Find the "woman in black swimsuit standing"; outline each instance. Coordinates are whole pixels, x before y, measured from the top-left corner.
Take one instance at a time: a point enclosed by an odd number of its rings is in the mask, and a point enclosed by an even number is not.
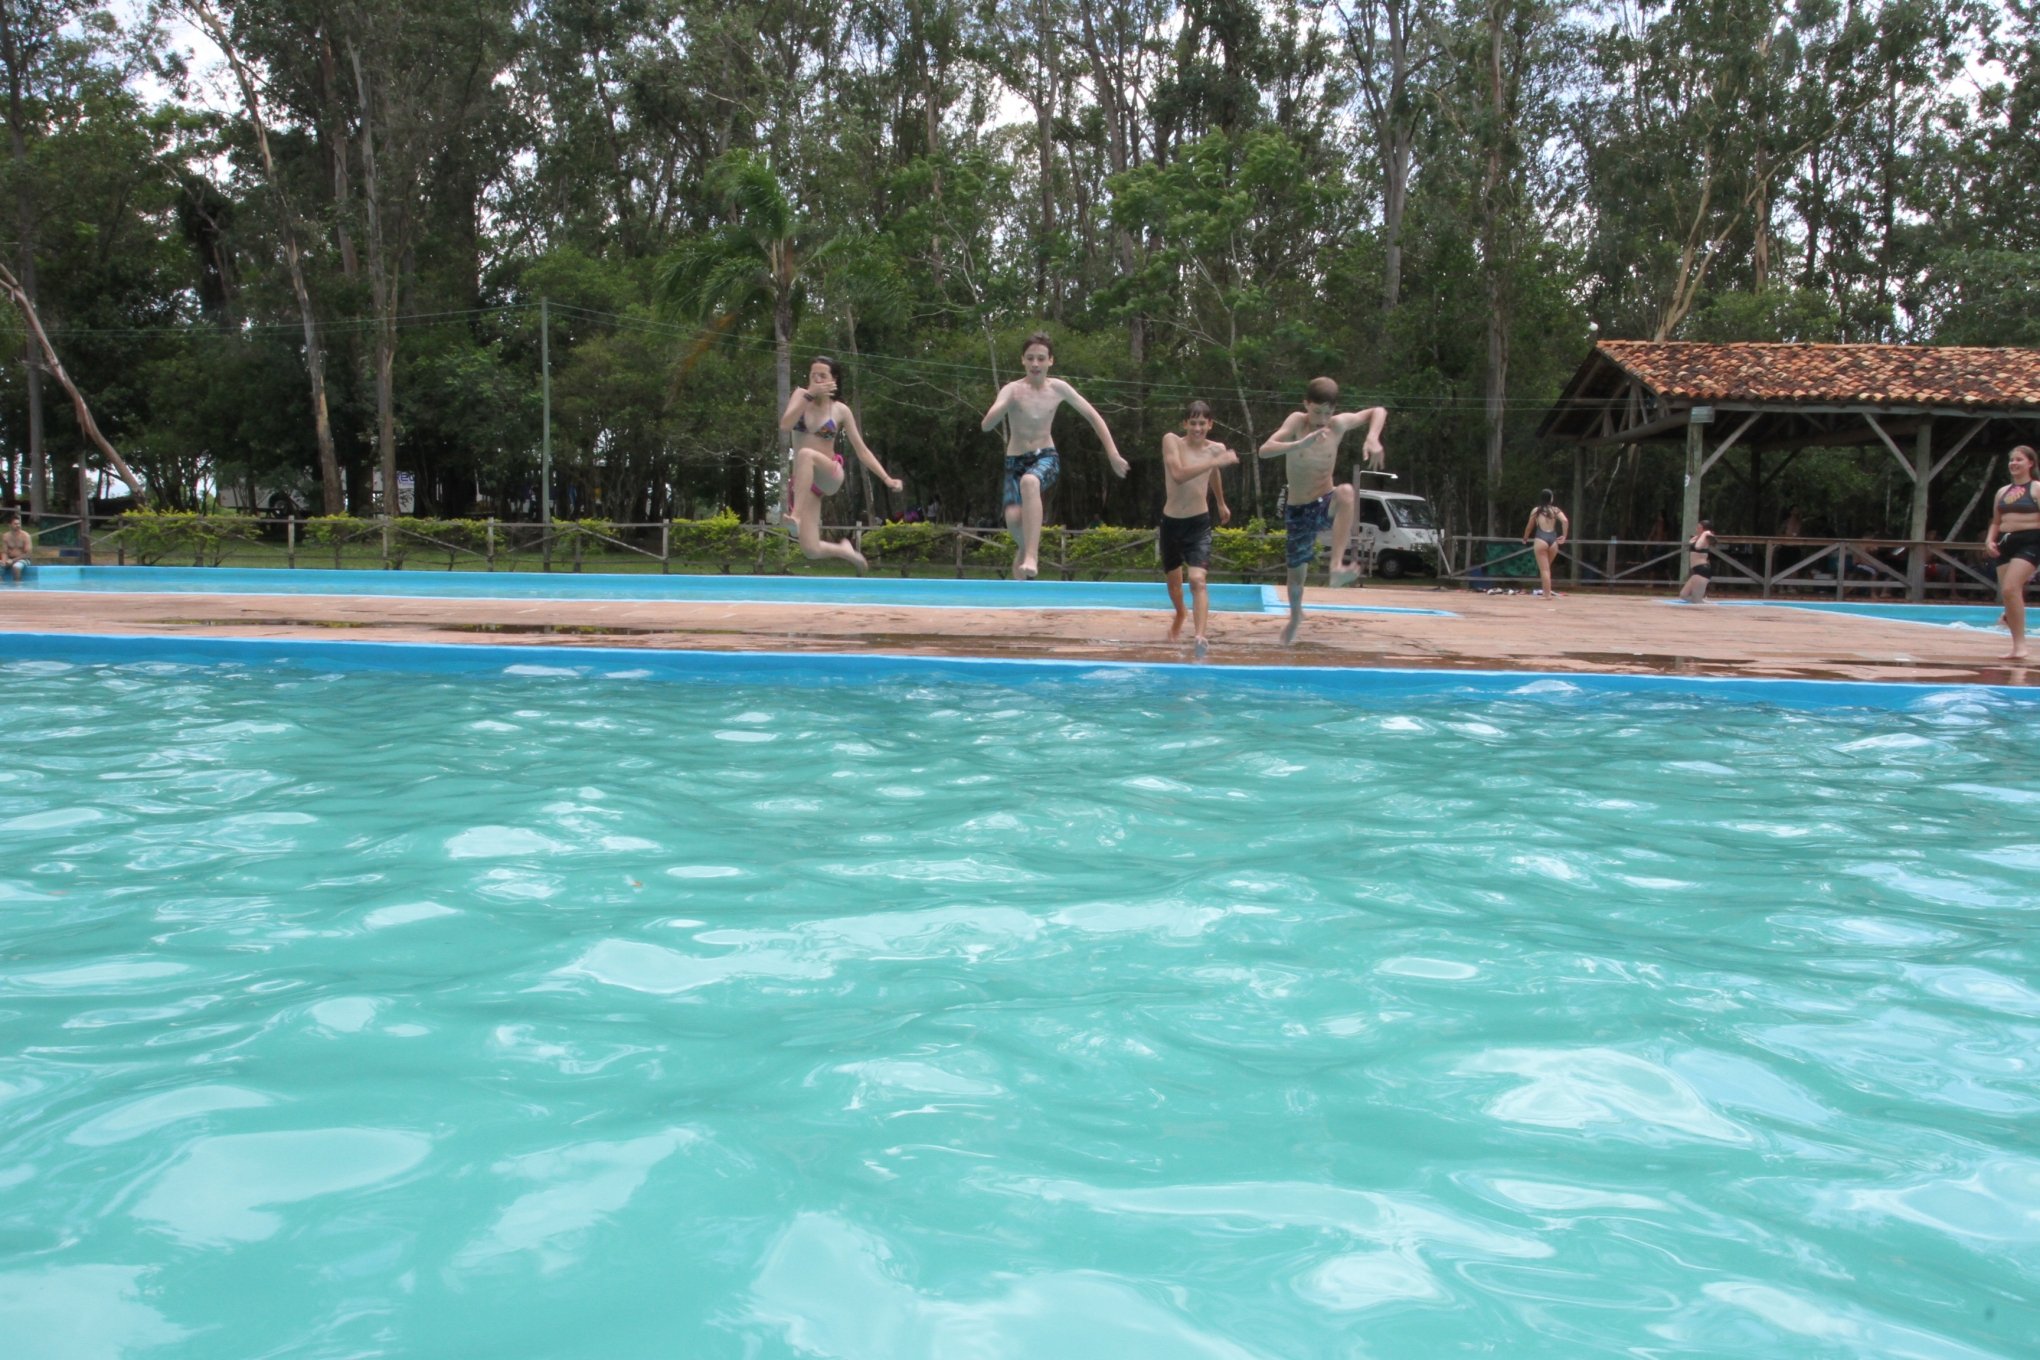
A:
[[[2009,483],[1994,496],[1992,521],[1984,542],[1987,554],[1996,560],[2000,593],[2013,645],[2004,659],[2022,660],[2027,658],[2024,592],[2040,563],[2040,481],[2036,481],[2036,456],[2032,446],[2016,446],[2008,456]]]
[[[1711,520],[1699,519],[1696,532],[1687,544],[1691,559],[1688,577],[1680,593],[1680,601],[1691,604],[1703,603],[1712,574],[1710,555],[1715,543],[1715,535],[1711,527]]]
[[[900,491],[904,483],[890,476],[864,441],[851,408],[837,399],[842,374],[839,364],[831,358],[820,357],[812,361],[808,388],[794,392],[780,422],[780,428],[796,436],[783,510],[784,518],[794,523],[800,548],[809,560],[831,557],[851,563],[861,575],[868,568],[864,557],[850,543],[825,541],[820,536],[823,500],[843,487],[848,472],[839,445],[846,438],[862,463],[892,490]]]
[[[1531,544],[1541,579],[1543,596],[1548,599],[1557,597],[1552,577],[1552,566],[1560,546],[1565,542],[1569,532],[1569,522],[1564,512],[1554,505],[1554,493],[1548,488],[1542,491],[1540,503],[1531,513],[1526,525],[1522,541]]]

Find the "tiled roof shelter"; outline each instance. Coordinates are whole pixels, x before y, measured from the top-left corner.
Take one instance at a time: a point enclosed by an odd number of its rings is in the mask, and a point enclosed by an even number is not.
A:
[[[1754,454],[1819,447],[1885,447],[1914,483],[1910,540],[1925,540],[1931,483],[1956,457],[1996,458],[2013,442],[2040,442],[2040,350],[2007,348],[1603,340],[1588,355],[1540,426],[1540,435],[1589,448],[1678,441],[1687,448],[1683,530],[1690,537],[1699,517],[1702,477],[1731,448]],[[1922,594],[1924,555],[1912,553],[1912,595]]]

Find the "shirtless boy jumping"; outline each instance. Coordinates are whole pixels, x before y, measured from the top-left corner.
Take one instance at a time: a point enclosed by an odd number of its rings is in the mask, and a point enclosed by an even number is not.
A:
[[[1066,401],[1094,427],[1115,475],[1124,478],[1129,470],[1100,414],[1066,382],[1048,377],[1054,362],[1052,344],[1046,333],[1031,334],[1023,345],[1022,364],[1026,376],[1003,386],[980,424],[988,433],[1003,419],[1007,428],[1003,496],[1005,519],[1017,545],[1012,576],[1024,581],[1037,577],[1043,494],[1052,487],[1061,469],[1051,430],[1057,409]]]
[[[1231,514],[1225,502],[1219,469],[1238,464],[1237,453],[1207,439],[1212,424],[1210,409],[1203,401],[1192,401],[1188,408],[1182,437],[1172,432],[1163,435],[1163,456],[1166,478],[1166,496],[1159,536],[1161,558],[1175,615],[1167,635],[1171,641],[1178,639],[1186,618],[1182,589],[1187,574],[1195,615],[1194,644],[1196,656],[1203,657],[1208,649],[1206,626],[1208,614],[1207,574],[1212,548],[1213,521],[1207,500],[1215,492],[1219,525],[1228,522]]]
[[[1364,424],[1367,430],[1362,455],[1368,466],[1378,470],[1386,459],[1380,437],[1387,412],[1381,407],[1335,414],[1339,385],[1329,377],[1317,377],[1308,383],[1303,411],[1291,413],[1259,449],[1260,457],[1286,456],[1288,501],[1286,513],[1287,587],[1291,616],[1281,638],[1285,646],[1294,642],[1301,623],[1304,583],[1319,540],[1329,527],[1333,546],[1329,583],[1336,588],[1356,581],[1360,568],[1346,559],[1356,519],[1356,497],[1352,484],[1333,485],[1337,451],[1345,435]]]

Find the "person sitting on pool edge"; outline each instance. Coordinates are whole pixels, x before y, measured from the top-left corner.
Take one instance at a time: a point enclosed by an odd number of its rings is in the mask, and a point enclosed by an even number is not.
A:
[[[1166,488],[1159,537],[1161,559],[1174,614],[1167,638],[1176,641],[1187,618],[1182,589],[1187,575],[1194,609],[1194,650],[1199,657],[1207,653],[1208,586],[1207,575],[1211,553],[1213,524],[1208,498],[1215,495],[1219,524],[1228,522],[1231,514],[1224,498],[1219,469],[1239,464],[1236,452],[1207,439],[1212,423],[1209,405],[1200,400],[1189,403],[1181,436],[1167,431],[1162,442]]]
[[[1062,404],[1068,403],[1091,424],[1098,436],[1114,473],[1124,479],[1130,470],[1100,414],[1068,382],[1048,377],[1054,362],[1052,342],[1045,332],[1034,332],[1023,343],[1021,362],[1026,376],[1003,385],[980,425],[988,433],[1002,420],[1006,423],[1006,449],[1002,498],[1007,528],[1016,541],[1013,578],[1025,581],[1036,577],[1043,512],[1041,499],[1053,485],[1061,469],[1052,434],[1053,418]]]
[[[0,567],[18,583],[22,580],[26,566],[32,562],[34,544],[31,536],[23,527],[20,514],[10,515],[8,528],[4,536],[0,536]]]
[[[1388,412],[1382,406],[1341,414],[1335,412],[1340,387],[1334,379],[1320,376],[1306,386],[1304,409],[1290,414],[1260,448],[1259,457],[1286,457],[1287,507],[1285,511],[1287,578],[1290,618],[1281,638],[1285,646],[1294,642],[1301,623],[1304,583],[1319,540],[1329,528],[1333,544],[1329,583],[1335,587],[1349,585],[1359,577],[1359,566],[1347,560],[1357,512],[1357,500],[1353,484],[1333,485],[1337,451],[1346,433],[1366,425],[1363,458],[1369,468],[1379,470],[1386,459],[1380,435]]]

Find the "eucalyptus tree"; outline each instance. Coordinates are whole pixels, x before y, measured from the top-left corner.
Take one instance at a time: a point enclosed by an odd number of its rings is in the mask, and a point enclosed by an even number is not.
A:
[[[1427,124],[1435,117],[1436,83],[1444,69],[1447,10],[1444,0],[1357,0],[1338,8],[1355,71],[1360,112],[1381,181],[1382,309],[1392,311],[1401,299],[1405,220],[1416,153]]]
[[[791,397],[791,343],[815,272],[835,250],[837,238],[827,227],[801,212],[771,162],[756,152],[736,149],[718,160],[709,172],[709,187],[719,210],[720,224],[703,233],[683,240],[660,267],[657,286],[661,302],[674,314],[706,329],[690,360],[716,340],[762,324],[772,335],[777,416]],[[754,468],[751,493],[754,503],[763,504],[761,473]],[[791,443],[780,434],[772,441],[784,453]]]
[[[1662,339],[1674,335],[1724,270],[1736,271],[1724,283],[1766,286],[1777,272],[1773,210],[1780,183],[1819,186],[1792,195],[1814,224],[1838,197],[1825,172],[1835,141],[1879,94],[1877,16],[1855,5],[1840,11],[1828,0],[1697,0],[1663,7],[1620,0],[1608,6],[1594,54],[1600,97],[1578,105],[1588,207],[1592,214],[1591,287],[1604,328]]]
[[[271,144],[268,119],[254,73],[242,57],[228,25],[207,0],[186,0],[185,8],[219,47],[235,78],[259,154],[264,178],[276,202],[287,271],[300,314],[315,430],[324,512],[330,516],[345,512],[345,498],[333,437],[326,379],[326,355],[318,317],[311,298],[297,209],[286,181],[279,176]]]
[[[65,78],[61,67],[77,59],[76,44],[65,32],[95,8],[86,0],[0,0],[0,78],[5,82],[3,109],[9,135],[8,181],[13,213],[15,271],[22,296],[32,310],[39,299],[37,256],[40,221],[37,168],[32,159],[32,144],[47,136],[51,94]],[[40,357],[31,343],[24,357],[28,457],[32,514],[44,514],[49,495]]]
[[[422,6],[399,0],[354,0],[338,9],[337,40],[352,85],[351,130],[359,171],[359,206],[365,230],[367,276],[376,323],[374,369],[383,514],[394,518],[399,507],[394,380],[399,315],[413,251],[426,221],[432,196],[446,187],[442,174],[477,124],[511,55],[513,10],[509,0],[469,0],[454,6]]]

